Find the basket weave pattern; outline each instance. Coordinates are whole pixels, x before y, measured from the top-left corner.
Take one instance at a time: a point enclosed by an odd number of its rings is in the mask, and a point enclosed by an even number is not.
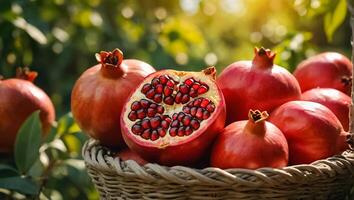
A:
[[[90,175],[102,199],[198,199],[202,200],[217,199],[321,199],[333,199],[337,200],[344,199],[349,192],[354,182],[354,152],[349,150],[340,155],[317,161],[309,165],[299,165],[286,167],[281,169],[267,168],[262,168],[257,170],[237,169],[223,170],[216,168],[194,169],[180,166],[166,167],[155,164],[148,164],[144,166],[140,166],[134,160],[123,161],[118,158],[114,158],[109,150],[99,145],[93,139],[84,144],[83,155]]]

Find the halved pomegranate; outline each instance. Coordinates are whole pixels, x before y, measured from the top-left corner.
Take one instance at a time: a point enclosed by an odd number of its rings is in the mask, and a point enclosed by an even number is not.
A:
[[[192,72],[169,70],[163,70],[149,75],[137,89],[133,92],[125,105],[121,116],[122,132],[123,137],[128,146],[148,161],[170,166],[173,165],[191,165],[202,159],[202,155],[207,155],[210,146],[215,137],[223,128],[225,123],[226,113],[224,98],[215,81],[216,70],[213,66],[200,72]]]

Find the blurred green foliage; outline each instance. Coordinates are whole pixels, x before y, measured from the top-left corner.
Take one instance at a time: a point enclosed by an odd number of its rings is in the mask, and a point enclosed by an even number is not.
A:
[[[301,60],[320,51],[338,51],[350,57],[350,31],[346,0],[286,0],[272,1],[250,0],[156,0],[152,1],[142,0],[89,0],[1,0],[0,7],[0,73],[6,78],[14,76],[16,66],[27,66],[40,73],[35,83],[48,93],[56,106],[58,124],[44,141],[40,141],[37,118],[35,113],[24,125],[27,133],[19,133],[14,158],[1,155],[0,172],[0,197],[55,199],[97,199],[98,195],[88,177],[80,152],[83,144],[87,139],[74,122],[70,112],[70,95],[73,84],[83,71],[96,64],[94,54],[102,50],[111,50],[118,47],[123,51],[126,58],[136,58],[149,63],[158,69],[171,68],[182,70],[199,70],[209,65],[215,65],[219,71],[233,62],[243,59],[252,59],[254,46],[263,46],[277,51],[276,63],[292,71]]]

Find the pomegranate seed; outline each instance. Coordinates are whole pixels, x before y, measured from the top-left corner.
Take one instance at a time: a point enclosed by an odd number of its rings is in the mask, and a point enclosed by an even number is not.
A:
[[[197,90],[198,94],[203,94],[207,92],[208,90],[209,89],[205,86],[203,85]]]
[[[142,93],[145,94],[152,88],[151,85],[152,84],[147,83],[146,85],[145,83],[141,90]]]
[[[157,107],[157,113],[162,114],[164,113],[164,107],[160,105]]]
[[[209,118],[210,116],[210,114],[206,109],[203,113],[203,120],[205,120]]]
[[[200,84],[197,82],[195,82],[192,87],[193,89],[198,90],[200,88]]]
[[[178,117],[177,115],[177,120],[179,121],[183,121],[182,120],[185,115],[183,112],[179,112]]]
[[[210,101],[208,99],[204,98],[201,103],[200,105],[203,109],[204,108],[208,105]]]
[[[189,92],[189,87],[188,86],[183,84],[184,85],[180,85],[179,87],[179,91],[184,94],[188,94]]]
[[[145,129],[149,129],[150,127],[150,121],[147,119],[143,119],[142,122],[141,126]]]
[[[161,84],[166,84],[168,80],[169,79],[167,75],[163,75],[159,77],[159,80]]]
[[[164,103],[168,105],[173,105],[174,103],[174,98],[170,96],[164,98]]]
[[[174,88],[175,84],[174,85],[174,81],[170,80],[168,80],[166,84],[168,86],[171,88]]]
[[[210,113],[214,112],[215,108],[214,104],[210,103],[212,104],[210,104],[206,107],[207,111],[211,112]]]
[[[159,83],[159,79],[157,78],[153,78],[151,82],[152,85],[156,87]]]
[[[151,139],[152,141],[156,141],[159,137],[159,135],[157,131],[155,129],[153,132],[152,130]]]
[[[173,120],[169,117],[168,117],[164,119],[169,125],[172,121]]]
[[[128,117],[131,121],[135,121],[138,117],[136,112],[135,111],[131,111],[128,115]]]
[[[179,114],[175,113],[172,115],[172,119],[175,120],[176,120],[178,115]]]
[[[199,98],[195,100],[194,99],[193,106],[199,106],[201,104],[202,100],[201,98]]]
[[[177,134],[177,128],[171,128],[169,131],[170,136],[175,137]]]
[[[203,120],[203,109],[202,108],[198,108],[197,110],[196,117],[201,120],[202,118]]]
[[[185,134],[186,136],[190,135],[193,131],[191,127],[190,128],[189,126],[185,128]]]
[[[188,103],[187,106],[192,107],[194,102],[192,101]]]
[[[171,124],[171,127],[179,127],[179,121],[178,120],[174,120]]]
[[[190,113],[192,116],[195,116],[197,112],[197,107],[192,107]]]
[[[143,130],[141,126],[136,124],[132,126],[132,132],[137,135],[139,135]]]
[[[148,108],[147,112],[147,116],[150,117],[154,117],[156,113],[156,110],[152,108]]]
[[[144,99],[140,100],[140,103],[143,108],[148,108],[150,104],[151,103],[147,100]]]
[[[184,128],[185,127],[180,127],[178,130],[177,135],[181,137],[184,136],[185,133]]]
[[[155,129],[160,126],[160,124],[161,118],[159,117],[154,117],[150,119],[150,124],[153,129]]]
[[[159,106],[157,105],[159,104],[151,103],[149,107],[155,109]]]
[[[162,101],[162,94],[156,94],[153,99],[155,99],[153,100],[157,103],[161,103]]]
[[[162,121],[161,123],[161,127],[165,129],[167,129],[169,127],[169,123],[166,121]]]
[[[162,93],[164,88],[163,85],[159,84],[160,85],[157,85],[155,89],[155,93],[161,94]]]
[[[140,109],[141,107],[140,103],[138,101],[134,101],[131,105],[131,110],[136,111]]]
[[[188,126],[190,124],[191,118],[191,117],[187,115],[183,117],[185,118],[182,119],[182,122],[184,126]]]
[[[196,130],[200,127],[200,123],[195,119],[192,119],[191,121],[191,125],[194,130]]]
[[[150,139],[150,135],[151,133],[150,129],[146,129],[142,134],[141,137],[147,140]]]
[[[166,130],[162,129],[163,128],[158,128],[157,131],[160,137],[164,137],[166,134]]]
[[[150,89],[146,94],[146,97],[150,99],[154,99],[153,98],[155,94],[155,93],[154,89]]]
[[[197,90],[196,90],[192,88],[191,87],[189,94],[190,96],[194,98],[195,97],[198,95]]]
[[[181,102],[182,97],[182,93],[180,92],[178,92],[175,98],[175,101],[177,104]]]
[[[190,99],[190,98],[186,93],[185,96],[184,94],[181,101],[182,103],[183,104],[187,103]]]
[[[141,109],[136,112],[137,114],[137,118],[142,119],[146,117],[145,111],[142,109]]]
[[[193,78],[188,78],[190,79],[186,79],[184,83],[189,86],[192,86],[194,82]]]
[[[184,108],[183,106],[183,112],[186,112],[184,113],[190,114],[190,108],[185,106]]]
[[[164,90],[163,92],[165,96],[170,96],[173,92],[173,88],[171,88],[167,86],[166,87],[165,85]]]

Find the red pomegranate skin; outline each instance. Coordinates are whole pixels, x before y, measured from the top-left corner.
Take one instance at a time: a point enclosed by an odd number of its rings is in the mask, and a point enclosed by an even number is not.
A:
[[[249,120],[244,120],[235,122],[227,126],[218,136],[213,147],[211,157],[211,166],[224,169],[233,168],[240,168],[255,169],[263,167],[270,167],[279,168],[287,166],[288,162],[288,144],[282,132],[274,125],[269,122],[264,121],[265,118],[254,122],[251,117]]]
[[[299,85],[296,79],[284,68],[273,64],[273,61],[275,54],[269,50],[262,49],[255,49],[255,56],[253,61],[239,61],[231,64],[222,71],[217,80],[226,100],[227,112],[227,125],[235,121],[247,120],[248,110],[253,109],[264,110],[270,112],[274,110],[277,107],[288,101],[300,99],[301,93]]]
[[[342,125],[334,114],[326,107],[318,103],[306,101],[292,101],[284,104],[271,113],[269,121],[278,127],[284,134],[288,142],[289,148],[289,164],[293,165],[298,164],[308,164],[317,160],[329,157],[339,152],[338,147],[340,136],[344,131]]]
[[[348,131],[349,127],[349,110],[351,103],[351,99],[349,96],[338,90],[330,88],[315,88],[307,91],[303,93],[301,99],[305,101],[310,101],[319,103],[325,106],[331,110],[337,117],[341,123],[345,131]]]
[[[148,163],[146,160],[145,160],[140,156],[136,153],[132,151],[128,148],[123,150],[122,150],[117,153],[116,156],[117,157],[118,157],[122,160],[124,161],[129,160],[133,160],[138,163],[138,164],[143,166],[144,165]]]
[[[211,144],[217,135],[221,132],[224,127],[226,116],[225,102],[221,90],[216,91],[220,99],[220,100],[213,113],[208,120],[210,122],[204,126],[200,126],[200,128],[186,139],[173,143],[159,143],[155,144],[149,141],[137,140],[131,132],[129,127],[125,124],[125,113],[129,112],[129,100],[123,108],[121,119],[121,128],[123,137],[128,147],[145,159],[150,162],[168,166],[173,166],[177,165],[190,166],[194,167],[199,165],[198,161],[205,160],[206,155],[210,152]],[[161,70],[146,77],[144,81],[136,88],[141,88],[146,83],[145,81],[164,74],[170,74],[170,72],[175,70]],[[133,99],[134,91],[128,99]],[[183,75],[185,72],[181,72]]]
[[[17,78],[13,78],[4,80],[0,80],[0,149],[0,153],[9,153],[13,152],[16,136],[23,122],[36,110],[40,110],[40,117],[42,128],[42,134],[47,134],[55,120],[55,109],[50,99],[45,92],[31,82],[36,77],[32,77],[28,80],[24,80]]]
[[[120,124],[119,119],[124,104],[132,90],[134,90],[147,75],[155,71],[153,67],[146,63],[135,59],[123,59],[125,60],[119,60],[117,66],[111,65],[109,63],[106,65],[98,64],[86,70],[76,82],[71,94],[71,107],[74,118],[82,130],[93,138],[99,140],[101,144],[113,148],[121,148],[125,146],[125,144],[120,132]],[[118,55],[122,58],[123,55]],[[118,50],[120,54],[122,52]]]
[[[338,53],[334,52],[326,52],[311,57],[304,61],[299,64],[293,74],[299,82],[302,92],[304,92],[310,89],[319,87],[324,88],[333,88],[338,90],[350,96],[351,86],[352,68],[352,64],[349,59],[342,55]]]

